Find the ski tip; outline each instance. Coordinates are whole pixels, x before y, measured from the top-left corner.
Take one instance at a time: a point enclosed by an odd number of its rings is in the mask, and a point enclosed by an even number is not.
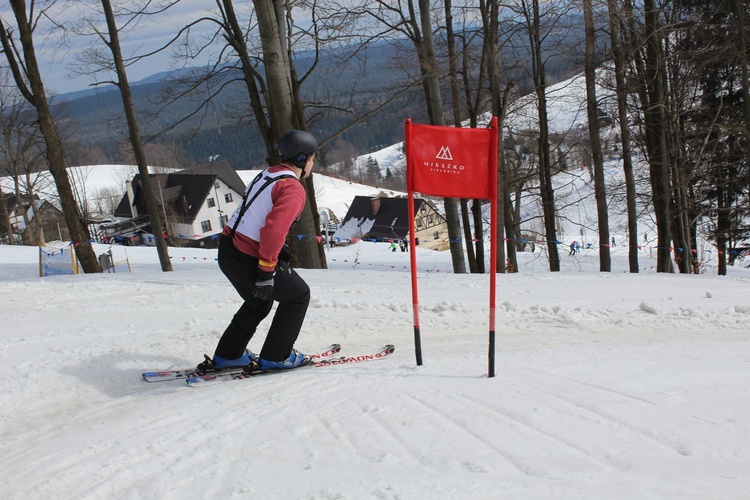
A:
[[[395,349],[395,345],[391,344],[386,344],[388,345],[383,346],[382,350],[377,354],[377,357],[385,357],[390,355],[394,353]]]
[[[311,360],[315,360],[332,356],[340,352],[341,348],[341,344],[332,344],[323,351],[318,353],[310,354]]]

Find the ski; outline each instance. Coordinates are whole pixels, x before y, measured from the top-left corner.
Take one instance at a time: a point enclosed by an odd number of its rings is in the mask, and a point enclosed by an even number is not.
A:
[[[216,372],[212,372],[209,374],[202,372],[196,368],[184,368],[186,369],[167,370],[141,373],[143,378],[146,382],[160,382],[177,380],[181,380],[208,375],[236,372],[238,368],[232,368]],[[321,359],[335,356],[341,349],[341,344],[333,344],[318,352],[311,355],[315,359]]]
[[[395,349],[394,345],[388,344],[370,353],[360,355],[348,356],[334,357],[335,354],[330,356],[314,356],[310,363],[299,368],[312,367],[321,367],[355,363],[382,359],[393,353]],[[194,387],[207,385],[220,382],[239,380],[277,373],[292,371],[299,369],[297,368],[289,370],[284,369],[263,371],[258,370],[250,371],[238,370],[226,372],[209,374],[192,377],[186,379],[187,384]]]

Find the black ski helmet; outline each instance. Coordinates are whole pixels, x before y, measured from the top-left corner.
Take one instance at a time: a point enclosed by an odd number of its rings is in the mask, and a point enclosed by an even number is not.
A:
[[[304,168],[310,155],[317,152],[318,146],[317,140],[309,132],[298,130],[289,130],[282,135],[277,142],[276,146],[280,154],[283,161],[290,161],[299,168]]]

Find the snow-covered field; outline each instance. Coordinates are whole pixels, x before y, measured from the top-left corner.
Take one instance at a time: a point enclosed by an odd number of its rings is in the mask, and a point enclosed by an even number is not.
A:
[[[449,253],[420,251],[418,257],[424,366],[415,366],[408,253],[391,253],[385,244],[363,242],[328,252],[329,270],[299,270],[311,285],[313,299],[297,348],[310,351],[332,342],[343,343],[343,353],[356,353],[387,342],[396,344],[396,354],[383,361],[300,371],[194,389],[181,382],[148,384],[139,377],[142,371],[195,364],[211,351],[240,301],[215,264],[215,251],[169,248],[175,272],[160,273],[154,249],[128,248],[132,274],[120,263],[115,274],[37,278],[37,249],[0,246],[0,441],[0,498],[179,499],[190,497],[229,498],[403,499],[592,498],[748,498],[750,486],[750,272],[738,267],[725,277],[656,274],[646,253],[641,256],[642,274],[628,274],[625,247],[613,248],[613,273],[597,273],[598,257],[588,249],[578,256],[563,255],[563,273],[548,273],[542,254],[521,254],[521,273],[498,276],[496,378],[487,378],[488,276],[451,274]],[[259,350],[267,322],[249,346]],[[124,260],[124,248],[114,247],[115,261]]]

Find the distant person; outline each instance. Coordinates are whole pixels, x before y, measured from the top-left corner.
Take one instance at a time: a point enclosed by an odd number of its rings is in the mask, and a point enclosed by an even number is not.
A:
[[[576,251],[576,241],[574,241],[570,244],[570,248],[569,255],[574,255]]]
[[[611,245],[612,247],[616,247],[616,242],[615,237],[612,237],[611,240]]]
[[[390,245],[391,251],[395,253],[397,249],[397,245],[396,245],[395,241],[391,240],[391,244]]]
[[[308,364],[312,358],[293,349],[305,317],[310,299],[310,290],[307,284],[290,266],[292,254],[285,242],[287,234],[304,209],[307,197],[301,179],[310,176],[318,146],[316,139],[308,131],[290,130],[280,137],[276,146],[281,158],[280,164],[268,167],[247,186],[242,202],[232,215],[219,238],[218,262],[221,270],[227,277],[244,301],[218,342],[213,359],[208,358],[198,366],[198,370],[209,371],[248,366],[258,370],[289,369]],[[279,303],[258,358],[251,357],[246,348],[260,323],[271,311],[275,301]]]

